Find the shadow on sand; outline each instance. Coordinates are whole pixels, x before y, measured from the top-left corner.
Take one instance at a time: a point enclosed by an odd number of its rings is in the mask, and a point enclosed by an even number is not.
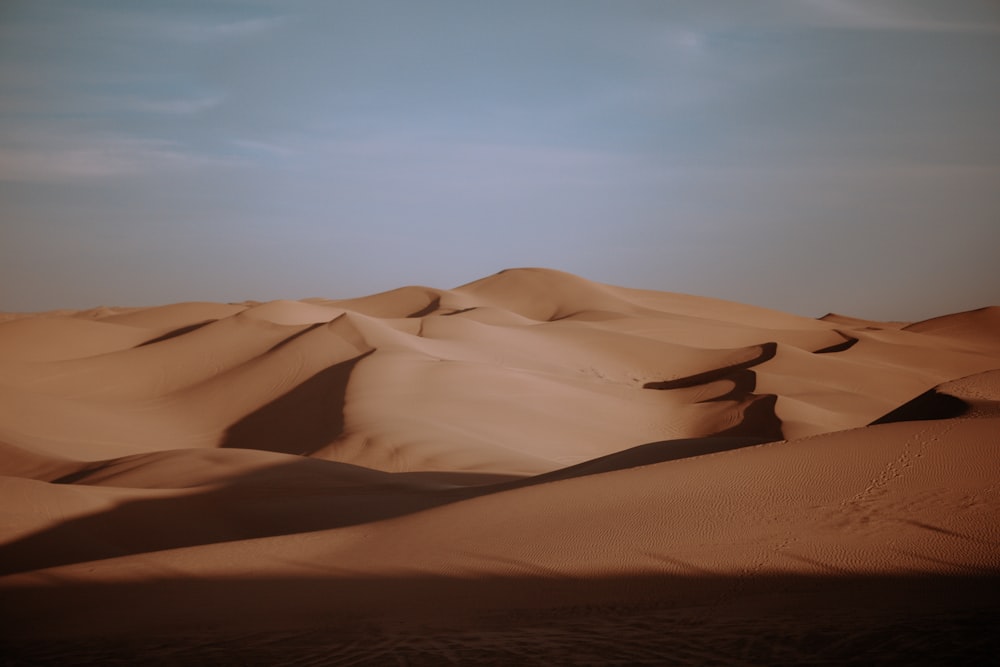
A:
[[[4,623],[0,632],[11,664],[179,664],[356,665],[577,664],[658,665],[669,664],[950,665],[991,664],[1000,650],[999,576],[896,576],[862,577],[762,575],[751,578],[714,576],[643,576],[576,579],[524,578],[465,579],[436,577],[337,579],[162,580],[117,584],[69,584],[5,590]]]
[[[893,410],[871,423],[872,425],[906,421],[938,420],[962,416],[969,411],[970,406],[960,398],[931,389]]]
[[[334,364],[315,374],[285,394],[228,427],[222,447],[265,450],[269,451],[307,456],[336,440],[343,433],[345,393],[350,376],[355,366],[375,350],[371,350],[356,357]]]
[[[529,486],[757,445],[766,440],[743,437],[711,437],[649,443],[553,472],[526,478],[500,478],[496,476],[446,472],[388,473],[339,462],[302,458],[227,478],[224,483],[182,491],[173,496],[124,501],[109,510],[68,520],[0,546],[0,575],[161,550],[337,528],[387,519],[467,499]],[[72,483],[76,475],[59,481]]]

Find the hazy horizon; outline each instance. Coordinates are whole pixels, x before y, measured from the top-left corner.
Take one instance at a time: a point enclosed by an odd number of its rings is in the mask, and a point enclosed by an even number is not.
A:
[[[544,266],[623,286],[698,294],[813,316],[829,312],[906,321],[1000,303],[996,250],[1000,245],[1000,78],[1000,5],[989,0],[764,0],[757,2],[629,1],[466,2],[213,0],[206,2],[6,2],[0,9],[0,312],[202,300],[229,301],[361,296],[413,283],[448,289],[510,267]]]

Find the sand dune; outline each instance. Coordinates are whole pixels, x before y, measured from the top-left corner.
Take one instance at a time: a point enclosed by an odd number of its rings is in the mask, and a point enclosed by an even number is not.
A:
[[[143,329],[65,317],[41,317],[23,316],[0,323],[0,360],[53,361],[93,356],[109,352],[131,348],[150,338],[151,334]]]
[[[5,645],[25,662],[106,661],[143,649],[149,659],[188,664],[229,649],[234,662],[403,663],[663,664],[664,654],[684,665],[711,662],[907,662],[938,654],[942,662],[979,660],[999,647],[981,628],[1000,619],[1000,489],[1000,309],[989,308],[908,324],[831,314],[815,320],[709,298],[608,286],[551,270],[518,268],[452,289],[409,287],[358,299],[176,304],[156,307],[6,315],[0,318],[0,565]]]

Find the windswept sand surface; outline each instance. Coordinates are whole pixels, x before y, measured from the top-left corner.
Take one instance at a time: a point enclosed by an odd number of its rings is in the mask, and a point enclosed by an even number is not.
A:
[[[766,664],[975,663],[1000,652],[1000,308],[992,307],[914,323],[876,322],[833,314],[815,320],[714,299],[609,286],[551,270],[519,268],[450,290],[410,287],[358,299],[229,304],[207,303],[0,316],[0,637],[14,664],[127,661],[136,664]]]

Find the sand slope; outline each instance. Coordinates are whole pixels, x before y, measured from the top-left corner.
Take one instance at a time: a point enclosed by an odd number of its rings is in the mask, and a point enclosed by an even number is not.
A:
[[[1000,535],[1000,328],[993,308],[905,325],[832,315],[816,320],[700,297],[612,287],[551,270],[519,268],[450,290],[413,286],[361,299],[192,304],[4,317],[0,322],[0,582],[5,597],[3,637],[27,659],[58,662],[75,653],[99,660],[146,636],[173,636],[185,662],[234,633],[252,632],[311,651],[341,650],[358,633],[372,640],[358,665],[424,656],[431,665],[459,654],[478,659],[517,645],[536,658],[612,631],[622,642],[588,644],[592,660],[656,664],[667,648],[690,650],[692,665],[743,650],[763,635],[791,659],[858,654],[851,644],[803,646],[804,635],[846,632],[864,646],[877,635],[885,661],[926,654],[927,618],[962,641],[948,655],[970,657],[992,649],[971,619],[997,618]],[[710,633],[670,635],[647,625],[689,623],[693,617]],[[797,612],[803,608],[828,611],[824,619]]]

